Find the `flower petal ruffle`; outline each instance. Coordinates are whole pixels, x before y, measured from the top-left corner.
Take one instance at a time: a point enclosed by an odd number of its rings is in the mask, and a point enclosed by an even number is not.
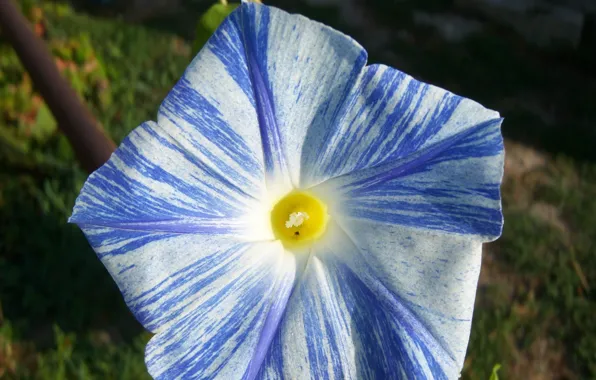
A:
[[[473,101],[453,94],[438,87],[421,82],[395,69],[382,65],[372,65],[365,68],[345,101],[341,115],[335,124],[327,126],[329,130],[324,141],[318,146],[317,166],[312,168],[312,172],[306,173],[303,182],[313,185],[338,176],[399,160],[418,151],[424,150],[453,136],[463,133],[468,129],[491,120],[499,119],[498,113],[488,109]]]

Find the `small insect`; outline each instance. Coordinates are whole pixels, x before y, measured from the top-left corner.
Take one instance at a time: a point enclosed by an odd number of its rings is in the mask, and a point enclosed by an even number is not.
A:
[[[300,234],[300,232],[299,231],[295,231],[294,235],[297,236],[301,235]]]

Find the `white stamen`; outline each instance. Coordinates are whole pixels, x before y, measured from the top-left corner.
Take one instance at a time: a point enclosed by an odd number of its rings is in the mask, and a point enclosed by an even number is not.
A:
[[[302,225],[303,224],[305,220],[309,219],[309,215],[307,213],[303,212],[294,212],[289,215],[289,219],[285,223],[286,228],[298,227]]]

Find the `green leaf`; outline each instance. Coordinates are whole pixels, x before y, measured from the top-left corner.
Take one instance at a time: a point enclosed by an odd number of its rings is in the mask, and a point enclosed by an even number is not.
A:
[[[501,366],[500,364],[496,364],[493,368],[491,375],[489,380],[499,380],[498,371],[500,370]]]
[[[196,54],[205,44],[214,32],[230,13],[232,13],[240,4],[227,4],[217,3],[210,7],[201,17],[197,26],[195,40],[193,44],[193,53]]]
[[[56,130],[57,124],[52,114],[45,103],[39,108],[36,119],[35,124],[32,131],[32,136],[39,141],[43,142],[53,134]]]

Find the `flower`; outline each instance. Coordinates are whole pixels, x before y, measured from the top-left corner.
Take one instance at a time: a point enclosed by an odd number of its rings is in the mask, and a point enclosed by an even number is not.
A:
[[[194,60],[161,105],[156,121],[145,122],[128,136],[106,164],[90,176],[79,195],[70,221],[79,225],[119,287],[128,306],[143,326],[155,334],[146,347],[146,362],[150,375],[160,379],[189,378],[253,379],[354,378],[455,379],[460,374],[468,341],[483,243],[500,236],[502,225],[499,188],[503,171],[503,148],[499,114],[474,102],[419,81],[387,65],[366,65],[366,51],[350,38],[322,24],[266,6],[245,3],[227,18]]]

